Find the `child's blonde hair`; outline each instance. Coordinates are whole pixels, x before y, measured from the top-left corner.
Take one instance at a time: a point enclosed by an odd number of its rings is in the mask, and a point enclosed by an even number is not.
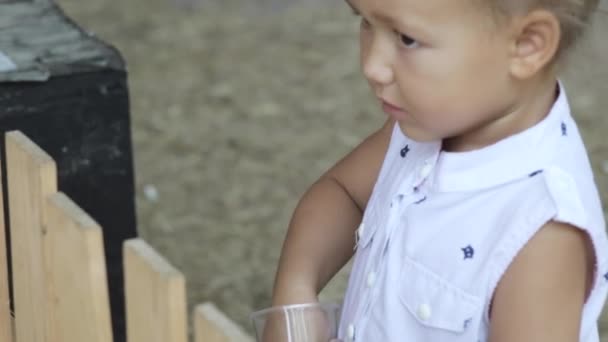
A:
[[[590,23],[592,15],[597,9],[599,5],[599,0],[482,0],[500,18],[504,19],[516,13],[525,13],[537,9],[543,9],[551,11],[559,20],[561,28],[561,39],[559,47],[554,60],[557,61],[564,55],[565,51],[573,46],[577,42],[584,32],[586,28]]]

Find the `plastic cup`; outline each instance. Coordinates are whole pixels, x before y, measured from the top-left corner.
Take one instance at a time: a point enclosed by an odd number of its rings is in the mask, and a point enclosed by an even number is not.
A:
[[[258,311],[252,313],[250,317],[254,327],[257,342],[329,342],[337,339],[337,335],[340,312],[340,305],[333,303],[307,303],[273,307]]]

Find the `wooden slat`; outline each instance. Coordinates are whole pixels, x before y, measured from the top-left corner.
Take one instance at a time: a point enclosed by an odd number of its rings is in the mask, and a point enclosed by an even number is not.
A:
[[[13,342],[13,330],[10,309],[10,301],[8,279],[8,262],[7,258],[8,254],[6,240],[5,218],[4,213],[3,188],[0,183],[0,341]],[[0,179],[1,177],[1,170],[0,172]]]
[[[6,135],[7,168],[11,233],[12,262],[14,290],[16,339],[20,342],[47,342],[51,327],[48,323],[47,286],[44,269],[44,252],[42,239],[44,232],[42,224],[44,199],[57,191],[57,178],[56,165],[52,159],[20,132],[11,132]]]
[[[51,293],[50,312],[50,323],[53,327],[49,342],[112,342],[112,333],[110,319],[110,313],[102,230],[93,220],[62,193],[57,193],[48,198],[46,205],[45,224],[47,231],[45,237],[46,264],[48,268],[47,279]]]
[[[194,322],[195,342],[254,342],[253,338],[249,336],[236,324],[227,317],[212,304],[210,303],[205,303],[195,307],[194,318]]]
[[[141,239],[132,239],[124,243],[125,283],[126,304],[127,312],[127,342],[187,342],[186,300],[185,279],[183,275]]]

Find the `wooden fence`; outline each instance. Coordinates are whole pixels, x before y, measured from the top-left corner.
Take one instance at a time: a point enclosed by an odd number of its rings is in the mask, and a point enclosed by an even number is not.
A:
[[[6,133],[6,148],[12,269],[15,315],[10,313],[7,254],[2,197],[0,195],[0,281],[0,304],[0,342],[112,342],[111,324],[102,231],[101,227],[65,195],[58,191],[56,165],[53,159],[20,132]],[[185,278],[182,273],[171,265],[142,239],[132,239],[124,244],[125,289],[127,316],[127,342],[186,342],[188,338],[188,327]],[[251,338],[210,303],[195,307],[192,322],[195,342],[251,342]]]

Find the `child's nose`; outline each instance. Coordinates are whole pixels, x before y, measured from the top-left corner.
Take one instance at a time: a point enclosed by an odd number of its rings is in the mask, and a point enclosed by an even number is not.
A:
[[[390,61],[392,52],[391,54],[390,47],[386,45],[389,42],[383,42],[379,39],[375,39],[370,45],[368,51],[364,54],[362,64],[363,73],[370,83],[377,85],[386,85],[393,82],[393,76],[392,65]]]

